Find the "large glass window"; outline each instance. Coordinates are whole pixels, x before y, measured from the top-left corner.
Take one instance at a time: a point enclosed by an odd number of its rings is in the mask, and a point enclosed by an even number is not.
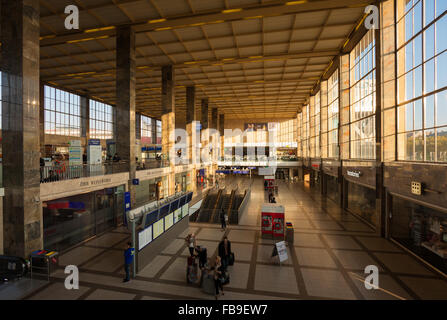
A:
[[[314,158],[316,157],[320,157],[320,100],[320,91],[314,97],[314,104],[311,108],[310,121],[310,157]]]
[[[397,55],[398,63],[398,154],[398,160],[438,162],[447,162],[447,72],[447,38],[444,33],[447,28],[447,15],[442,16],[447,9],[447,0],[399,0],[397,4],[398,18],[398,27],[397,31],[398,47]]]
[[[141,140],[142,144],[151,144],[154,142],[153,139],[152,128],[153,120],[152,118],[141,115]]]
[[[339,82],[338,69],[333,74],[328,80],[328,104],[327,113],[328,111],[327,119],[328,123],[327,128],[328,128],[327,139],[324,143],[328,148],[328,158],[339,158],[338,139],[339,115]]]
[[[309,141],[309,111],[309,105],[307,105],[303,107],[301,114],[301,125],[302,123],[301,130],[301,136],[302,156],[304,158],[308,158],[309,156],[309,147],[308,149]]]
[[[94,100],[90,100],[90,138],[97,139],[113,139],[113,106]]]
[[[44,110],[45,130],[45,134],[59,135],[80,137],[81,133],[80,124],[80,96],[61,90],[48,86],[44,86]]]
[[[156,120],[156,144],[161,144],[162,142],[162,122],[160,120]]]
[[[375,115],[376,109],[375,84],[376,80],[375,63],[375,45],[374,30],[370,30],[355,47],[350,54],[350,114],[351,123],[350,128],[351,154],[351,158],[356,159],[375,159]]]
[[[277,137],[276,138],[279,146],[291,145],[295,145],[296,137],[296,119],[293,119],[285,121],[279,123],[279,133]]]

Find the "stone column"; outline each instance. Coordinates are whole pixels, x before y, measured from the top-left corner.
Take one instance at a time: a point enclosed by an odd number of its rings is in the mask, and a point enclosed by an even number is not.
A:
[[[40,199],[40,187],[39,156],[40,152],[39,111],[40,98],[39,65],[40,52],[39,41],[40,28],[39,23],[40,13],[38,0],[1,0],[0,37],[2,53],[2,93],[3,101],[2,105],[3,163],[3,183],[5,191],[3,214],[3,223],[4,253],[8,255],[28,257],[31,252],[43,248],[43,224],[42,209]]]
[[[201,152],[201,162],[208,162],[209,159],[210,161],[209,148],[209,116],[208,99],[206,98],[201,100],[201,138],[200,136],[201,149],[200,154]]]
[[[197,147],[198,143],[197,128],[198,124],[196,120],[195,99],[195,86],[191,86],[186,88],[186,129],[188,141],[188,155],[189,163],[193,165],[190,172],[191,186],[193,192],[195,192],[197,187],[196,182],[196,175],[195,166],[199,160],[198,157]]]
[[[211,113],[211,131],[210,133],[212,141],[212,158],[213,164],[217,165],[216,160],[217,162],[220,152],[219,153],[220,146],[219,142],[218,121],[218,109],[216,108],[212,108]]]
[[[384,164],[396,160],[396,125],[397,119],[405,119],[405,117],[396,117],[396,107],[397,101],[396,97],[397,77],[395,70],[396,61],[395,32],[395,13],[394,9],[395,5],[395,0],[387,0],[382,3],[381,8],[381,19],[380,23],[381,31],[381,74],[380,84],[381,88],[381,97],[382,129],[382,135],[381,139],[382,149],[382,160]],[[386,190],[383,189],[382,202],[383,214],[382,224],[382,235],[389,236],[389,219],[386,215],[386,200]],[[406,145],[399,143],[399,148]],[[400,35],[404,36],[405,32],[401,32]],[[398,91],[404,91],[401,87]]]
[[[86,96],[80,96],[80,100],[81,122],[81,137],[83,141],[84,139],[83,148],[83,153],[87,153],[88,140],[90,139],[90,103],[89,98]]]
[[[161,95],[162,119],[162,151],[165,158],[169,159],[170,169],[170,173],[168,177],[168,194],[171,195],[175,193],[175,157],[176,157],[174,145],[175,145],[175,137],[174,133],[175,129],[175,79],[174,70],[172,65],[162,67],[162,91]]]
[[[116,151],[121,159],[127,162],[126,166],[130,174],[128,183],[131,196],[131,206],[135,206],[136,196],[135,188],[132,184],[132,179],[134,179],[136,174],[135,149],[136,145],[135,128],[136,67],[135,56],[135,34],[130,26],[117,28],[116,41],[116,113],[117,118],[116,125]]]
[[[220,114],[219,117],[219,126],[220,142],[221,148],[220,153],[221,151],[220,156],[223,160],[224,159],[225,153],[224,145],[225,139],[224,133],[225,125],[225,114]]]

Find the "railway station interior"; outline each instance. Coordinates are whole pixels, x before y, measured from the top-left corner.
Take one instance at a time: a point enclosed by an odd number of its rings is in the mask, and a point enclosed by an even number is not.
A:
[[[447,71],[447,0],[61,0],[0,0],[0,186],[0,300],[251,300],[447,300]],[[229,279],[223,286],[224,296],[205,291],[206,270],[214,265],[225,237],[230,241],[235,263],[226,262]],[[190,234],[198,247],[206,249],[208,259],[199,268],[190,256]],[[79,289],[67,290],[65,267],[74,265],[79,271]],[[367,289],[368,266],[376,267],[379,281],[375,287]],[[128,242],[133,250],[129,281],[124,281]]]

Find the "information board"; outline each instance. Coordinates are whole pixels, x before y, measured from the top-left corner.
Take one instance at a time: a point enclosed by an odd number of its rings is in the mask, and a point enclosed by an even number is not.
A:
[[[153,239],[155,239],[161,235],[164,231],[164,219],[161,219],[153,224]]]
[[[169,229],[174,223],[174,213],[170,213],[169,215],[165,216],[164,221],[165,219],[165,223],[164,225],[165,231]]]
[[[139,232],[139,246],[138,250],[140,251],[141,250],[152,241],[152,226],[149,226],[149,227]]]

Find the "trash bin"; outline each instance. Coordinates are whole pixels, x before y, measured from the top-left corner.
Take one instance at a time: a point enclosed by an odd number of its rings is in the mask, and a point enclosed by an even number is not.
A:
[[[291,222],[287,222],[286,225],[286,242],[287,242],[293,245],[294,241],[294,230],[293,226]]]

